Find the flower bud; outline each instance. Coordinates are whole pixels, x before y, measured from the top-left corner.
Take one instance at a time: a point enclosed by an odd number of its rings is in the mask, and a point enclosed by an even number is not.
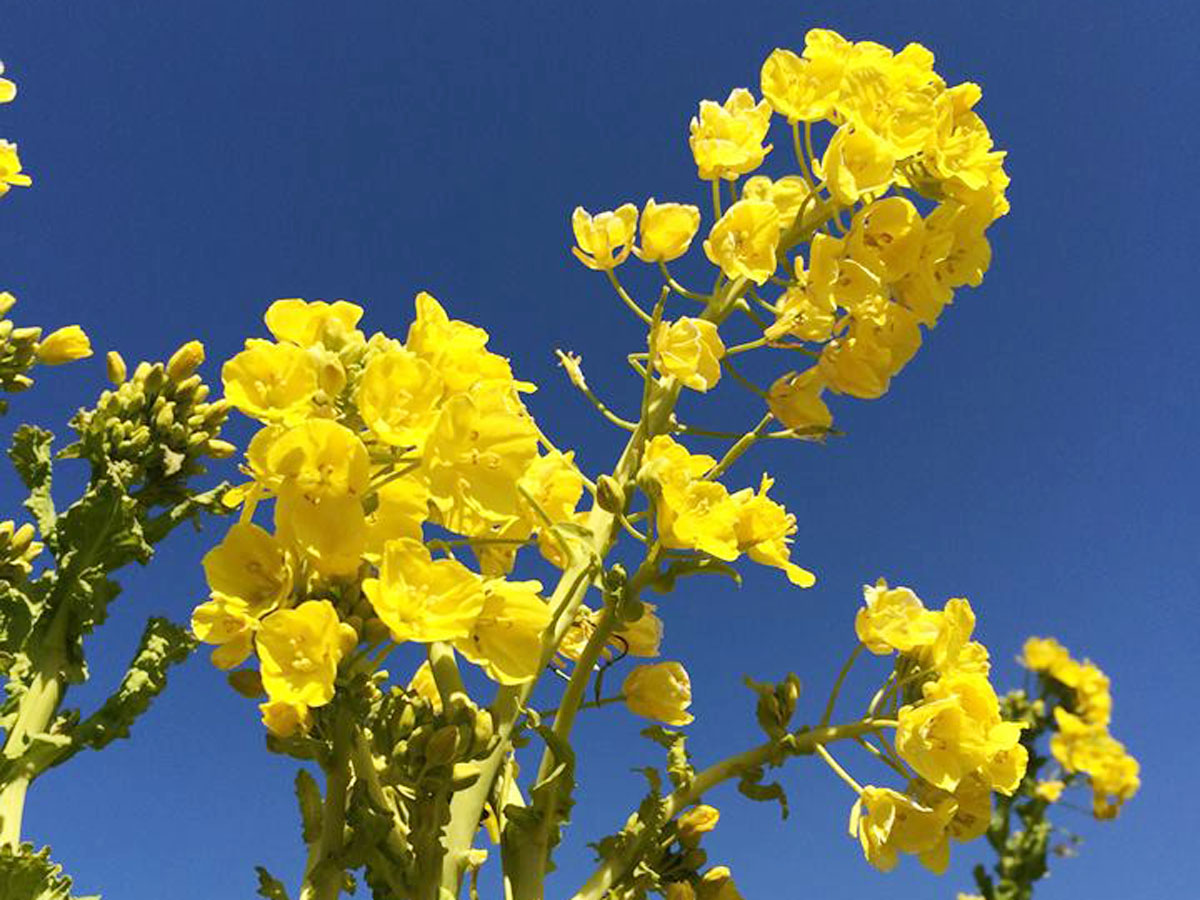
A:
[[[57,365],[71,362],[91,356],[92,351],[88,335],[77,325],[71,325],[56,330],[38,344],[37,357],[40,362],[47,365]]]
[[[125,361],[117,351],[113,350],[106,353],[106,373],[110,382],[118,386],[125,382],[127,375],[127,367]]]
[[[693,846],[698,843],[702,835],[712,831],[717,825],[720,815],[716,808],[705,804],[701,804],[683,813],[677,820],[677,829],[680,842],[688,846]]]
[[[681,726],[692,722],[694,717],[686,711],[691,703],[691,691],[690,680],[684,667],[678,662],[672,661],[639,666],[632,670],[626,678],[622,689],[628,708],[635,714],[670,725]]]
[[[14,295],[9,292],[0,292],[0,315],[6,315],[16,303],[16,299]]]
[[[256,699],[265,695],[260,674],[257,670],[249,669],[240,669],[227,673],[227,679],[231,687],[239,694],[250,699]]]
[[[205,351],[202,343],[196,339],[182,345],[169,359],[166,368],[167,377],[172,381],[179,382],[189,377],[205,359]]]
[[[625,495],[624,491],[618,482],[608,474],[601,474],[596,483],[597,490],[596,495],[597,503],[604,511],[615,514],[623,511],[625,500]]]

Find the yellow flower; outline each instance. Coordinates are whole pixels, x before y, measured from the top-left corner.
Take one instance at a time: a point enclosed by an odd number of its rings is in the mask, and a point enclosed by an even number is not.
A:
[[[483,667],[488,676],[499,683],[511,685],[530,681],[541,669],[541,638],[550,622],[550,609],[539,593],[543,585],[536,581],[511,582],[500,579],[491,579],[484,582],[485,599],[482,608],[467,637],[455,641],[455,646],[468,660]]]
[[[700,880],[696,893],[697,900],[745,900],[737,888],[732,878],[730,870],[727,866],[714,866],[705,872]]]
[[[733,495],[732,499],[737,505],[737,518],[735,526],[739,549],[758,563],[782,569],[792,584],[804,588],[813,586],[816,580],[813,574],[790,561],[788,545],[792,534],[796,531],[795,516],[787,512],[784,507],[767,497],[767,492],[774,482],[764,474],[757,493],[748,488]]]
[[[720,178],[732,180],[757,168],[773,147],[763,144],[770,123],[771,105],[765,100],[756,104],[751,93],[742,87],[732,91],[723,105],[709,100],[700,101],[699,116],[691,119],[689,143],[699,171],[699,177],[705,181]]]
[[[653,603],[643,602],[643,614],[635,621],[616,629],[612,643],[629,656],[647,658],[652,658],[659,655],[663,631],[663,622],[655,613],[656,607]]]
[[[745,277],[759,285],[764,284],[777,269],[776,250],[780,235],[780,214],[774,203],[760,200],[740,200],[728,209],[714,227],[704,245],[706,256],[729,278]]]
[[[205,555],[202,562],[210,589],[214,592],[242,601],[250,615],[260,617],[273,608],[285,602],[292,588],[292,570],[282,546],[273,536],[255,524],[247,522],[233,525],[220,544]]]
[[[572,216],[572,226],[577,246],[572,248],[572,253],[586,266],[595,270],[609,270],[624,262],[631,251],[636,231],[638,212],[636,206],[628,202],[614,211],[601,212],[593,217],[582,207],[576,207]]]
[[[720,361],[725,354],[725,347],[713,322],[699,318],[685,317],[673,322],[660,322],[653,338],[655,353],[655,365],[661,374],[674,377],[687,387],[700,392],[706,392],[719,381],[721,370]]]
[[[954,800],[945,798],[932,808],[922,805],[912,798],[891,789],[869,786],[864,788],[858,800],[852,808],[850,819],[850,834],[859,838],[867,862],[881,871],[890,871],[898,864],[898,853],[917,854],[923,865],[938,874],[944,872],[948,864],[948,846],[944,836],[955,809]]]
[[[795,175],[786,176],[774,181],[765,176],[758,175],[748,179],[743,186],[740,194],[741,199],[769,201],[775,205],[780,215],[780,228],[785,231],[793,226],[802,206],[811,194],[809,186],[803,177]]]
[[[306,733],[312,724],[312,714],[307,704],[280,700],[269,700],[260,705],[262,720],[266,728],[274,735],[284,738]]]
[[[1058,732],[1052,737],[1050,745],[1052,755],[1067,772],[1082,772],[1090,776],[1093,792],[1093,810],[1097,818],[1112,818],[1117,814],[1122,804],[1136,794],[1140,787],[1140,767],[1138,761],[1126,751],[1125,746],[1110,735],[1105,724],[1090,723],[1059,707],[1054,712]]]
[[[426,658],[414,673],[408,685],[408,691],[417,695],[428,702],[435,714],[441,714],[443,707],[441,697],[437,687],[430,662]]]
[[[538,431],[510,383],[498,381],[479,382],[466,393],[453,396],[446,403],[436,425],[425,445],[424,466],[428,474],[432,500],[440,512],[441,524],[463,534],[478,534],[483,527],[494,525],[507,526],[524,514],[524,505],[515,486],[537,454]]]
[[[425,643],[466,639],[485,604],[485,594],[480,577],[453,559],[433,560],[427,548],[416,540],[396,539],[385,545],[378,578],[366,578],[361,587],[378,616],[390,630],[395,642],[414,641]]]
[[[361,502],[358,497],[350,495],[332,496],[315,501],[292,491],[280,495],[276,503],[275,520],[278,538],[295,548],[317,574],[328,577],[349,577],[357,573],[367,548],[367,526]]]
[[[351,650],[357,642],[357,635],[349,625],[341,622],[332,604],[327,600],[305,601],[295,608],[276,611],[263,620],[254,641],[260,658],[263,684],[270,700],[315,707],[327,704],[333,697],[337,667],[343,655]]]
[[[671,661],[642,665],[634,668],[625,679],[622,690],[628,709],[637,715],[674,726],[688,725],[694,718],[687,710],[692,701],[690,680],[686,671],[680,663]]]
[[[230,404],[244,413],[263,422],[292,424],[303,420],[312,410],[314,397],[318,389],[318,370],[313,357],[303,349],[292,344],[277,344],[261,339],[246,340],[246,348],[224,364],[222,374],[226,398]]]
[[[776,321],[766,328],[763,335],[770,341],[776,341],[787,335],[793,336],[803,341],[824,342],[831,338],[836,321],[836,304],[830,291],[815,292],[806,285],[789,287],[776,304]],[[803,259],[798,254],[795,262],[798,274],[802,274]]]
[[[720,816],[719,810],[714,807],[704,804],[699,804],[680,815],[677,821],[677,832],[681,843],[690,846],[695,846],[699,841],[702,835],[712,831],[718,823]]]
[[[218,645],[212,656],[213,665],[221,669],[229,669],[241,664],[251,653],[254,632],[258,626],[258,618],[250,612],[243,600],[214,593],[211,600],[197,606],[193,611],[191,623],[193,633],[201,642]]]
[[[16,144],[0,139],[0,197],[4,196],[12,186],[28,187],[33,183],[30,176],[22,172],[22,167]]]
[[[641,246],[633,248],[633,253],[640,259],[648,263],[657,262],[669,262],[683,256],[687,251],[700,225],[701,217],[699,209],[695,206],[677,203],[657,204],[652,197],[647,202],[641,216],[640,230]]]
[[[1060,780],[1038,781],[1035,787],[1035,795],[1040,799],[1050,803],[1057,802],[1060,798],[1065,788],[1065,783]]]
[[[398,349],[384,352],[373,357],[364,369],[355,399],[364,424],[383,442],[393,446],[421,446],[436,422],[443,391],[442,381],[429,363],[407,350]]]
[[[279,493],[295,493],[312,502],[349,496],[361,499],[365,494],[369,483],[370,473],[368,452],[357,434],[345,426],[329,419],[314,419],[288,429],[273,440],[266,452],[266,468],[272,485]]]
[[[532,392],[534,385],[514,381],[508,360],[485,349],[490,335],[483,329],[459,320],[451,320],[439,302],[430,294],[421,291],[415,298],[415,317],[407,334],[407,349],[429,363],[439,375],[449,393],[464,393],[479,381],[494,380],[509,382],[515,390]]]
[[[59,365],[90,357],[93,353],[87,334],[77,325],[71,325],[56,330],[38,343],[36,354],[39,362],[48,365]]]
[[[771,412],[786,428],[799,430],[828,429],[832,427],[833,416],[821,397],[824,387],[817,369],[813,368],[801,373],[789,372],[775,381],[768,392],[767,403]]]
[[[875,134],[865,127],[855,128],[845,124],[832,136],[818,170],[833,197],[845,207],[857,202],[865,193],[881,193],[891,184],[894,176],[895,159],[890,148]]]
[[[847,56],[846,52],[817,54],[811,58],[801,57],[786,49],[775,49],[763,64],[761,75],[761,88],[763,95],[776,111],[792,122],[800,121],[811,122],[829,117],[837,100]]]
[[[1053,638],[1045,638],[1031,637],[1024,643],[1023,656],[1019,661],[1027,668],[1036,672],[1049,671],[1069,660],[1069,651]]]
[[[10,102],[15,98],[17,91],[17,87],[11,80],[0,78],[0,103],[6,103]],[[4,71],[4,67],[2,62],[0,62],[0,76]]]
[[[855,215],[849,237],[848,248],[853,258],[875,268],[886,282],[896,282],[915,270],[919,264],[923,245],[925,224],[915,206],[907,199],[900,197],[889,197],[869,204]]]
[[[940,621],[938,614],[926,609],[917,595],[908,587],[889,588],[885,579],[880,579],[875,586],[863,586],[865,607],[859,610],[854,621],[858,639],[873,653],[883,656],[892,652],[909,653],[930,646],[938,639]]]
[[[331,304],[324,301],[307,302],[301,299],[285,299],[272,302],[264,317],[266,325],[278,341],[292,343],[305,348],[320,344],[328,349],[336,351],[348,345],[362,342],[363,334],[355,329],[363,313],[362,307],[341,299]]]
[[[429,515],[429,487],[419,472],[383,483],[376,493],[377,506],[367,520],[367,552],[376,555],[380,554],[387,541],[396,538],[408,538],[419,541],[422,536],[422,525]]]
[[[696,549],[727,561],[736,559],[738,552],[737,523],[739,514],[738,505],[719,482],[701,480],[701,476],[715,464],[715,460],[705,455],[693,455],[667,435],[658,435],[648,443],[639,474],[640,480],[657,489],[656,520],[664,546],[675,549]]]
[[[897,303],[883,302],[870,309],[859,311],[867,314],[854,317],[846,336],[833,340],[822,349],[818,367],[823,379],[832,390],[865,399],[876,399],[888,390],[890,380],[913,358],[921,343],[921,333],[915,314]]]
[[[536,532],[540,551],[546,559],[561,567],[566,564],[558,537],[547,524],[571,523],[576,519],[576,509],[582,497],[584,485],[582,476],[574,463],[574,452],[552,451],[534,459],[519,480],[518,484],[527,505],[533,505],[526,515],[525,522],[513,528],[510,535],[518,540]]]

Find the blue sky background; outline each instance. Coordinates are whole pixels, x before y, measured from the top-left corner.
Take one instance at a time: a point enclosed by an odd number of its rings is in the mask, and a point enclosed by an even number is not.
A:
[[[17,140],[36,184],[0,204],[3,286],[18,295],[20,321],[83,324],[98,348],[157,359],[194,336],[209,346],[208,375],[261,328],[263,308],[275,297],[350,298],[367,306],[366,327],[403,335],[416,290],[431,290],[458,316],[485,326],[520,374],[542,386],[530,403],[542,426],[594,473],[612,462],[619,440],[568,387],[551,354],[557,345],[582,353],[591,383],[619,408],[632,409],[637,386],[617,362],[640,338],[602,280],[569,257],[569,212],[577,203],[596,210],[650,197],[707,204],[685,140],[696,102],[758,83],[759,64],[774,46],[800,47],[808,27],[829,26],[854,39],[926,43],[947,80],[983,84],[982,113],[1010,159],[1012,214],[993,228],[994,267],[980,289],[964,291],[884,400],[835,402],[846,437],[823,446],[774,444],[736,466],[730,484],[752,484],[766,468],[801,524],[793,556],[818,571],[818,587],[800,593],[773,571],[750,571],[740,592],[723,582],[698,582],[663,604],[668,655],[688,663],[695,691],[693,748],[702,763],[758,742],[743,673],[767,679],[795,669],[807,685],[801,714],[815,718],[852,638],[861,585],[881,575],[912,586],[932,605],[963,594],[973,601],[1001,688],[1020,680],[1013,658],[1027,634],[1053,634],[1113,677],[1116,732],[1142,761],[1144,789],[1114,824],[1062,809],[1058,821],[1085,836],[1080,858],[1055,862],[1039,898],[1190,896],[1196,889],[1196,740],[1198,541],[1195,265],[1197,17],[1193,4],[758,2],[554,4],[235,2],[118,4],[8,1],[0,51],[21,96],[0,112],[0,135]],[[266,754],[254,705],[236,696],[201,653],[176,672],[169,692],[125,742],[47,775],[32,791],[25,830],[77,876],[77,888],[118,899],[250,897],[258,862],[294,885],[304,858],[291,791],[293,762]],[[951,873],[939,881],[909,860],[889,876],[871,870],[844,831],[852,794],[813,759],[783,770],[794,814],[781,826],[775,809],[721,793],[723,821],[708,843],[711,860],[730,864],[745,896],[854,898],[885,890],[912,897],[953,898],[984,849],[956,847]],[[564,896],[590,872],[588,842],[619,827],[643,786],[628,768],[660,759],[629,715],[614,707],[591,714],[578,731],[584,789],[552,889]],[[198,559],[220,532],[175,538],[148,571],[134,572],[93,657],[94,698],[115,684],[148,613],[184,620],[205,589]],[[8,419],[61,423],[98,389],[101,357],[44,375]],[[732,385],[687,408],[696,422],[751,425],[759,416]],[[869,659],[845,696],[864,699],[885,666]],[[885,776],[849,754],[860,781]],[[0,487],[10,510],[20,499],[7,473]],[[787,158],[781,133],[773,172]]]

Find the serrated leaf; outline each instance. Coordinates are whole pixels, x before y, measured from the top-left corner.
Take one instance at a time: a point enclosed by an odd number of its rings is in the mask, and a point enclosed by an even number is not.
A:
[[[8,847],[0,848],[0,897],[4,900],[99,900],[98,897],[75,897],[69,892],[73,881],[63,873],[62,867],[51,860],[49,846],[35,853],[32,844],[26,843],[14,850]]]
[[[54,763],[58,764],[83,748],[98,750],[117,739],[127,737],[134,722],[149,706],[151,702],[166,686],[168,668],[186,659],[195,646],[195,640],[186,629],[166,619],[156,617],[148,620],[138,648],[118,688],[95,713],[80,723],[74,730],[71,752]]]
[[[300,769],[297,773],[295,784],[295,790],[301,814],[303,839],[306,844],[312,844],[320,835],[322,819],[322,799],[320,789],[311,775],[306,769]]]
[[[15,655],[23,649],[27,637],[32,629],[37,614],[38,608],[23,589],[0,580],[0,674],[8,675],[15,660]]]
[[[276,879],[263,866],[255,866],[259,881],[256,894],[269,900],[289,900],[288,894],[282,883]]]
[[[53,546],[55,522],[55,510],[51,495],[52,473],[52,452],[53,434],[46,430],[27,424],[19,427],[13,436],[9,451],[9,456],[29,495],[23,504],[31,511],[42,535]]]

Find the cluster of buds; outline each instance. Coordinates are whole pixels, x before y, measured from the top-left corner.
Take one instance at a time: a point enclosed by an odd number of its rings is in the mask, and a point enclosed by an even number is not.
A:
[[[202,458],[222,459],[231,455],[236,448],[218,437],[228,415],[228,405],[222,400],[208,402],[209,388],[195,371],[204,358],[203,346],[193,340],[179,349],[166,364],[141,362],[128,378],[123,360],[115,353],[109,353],[108,371],[116,387],[103,392],[94,408],[80,410],[70,422],[79,439],[62,453],[63,457],[87,459],[96,468],[119,464],[126,484],[152,483],[168,494],[153,500],[168,499],[173,485],[182,485],[190,477],[203,472]]]
[[[7,315],[17,301],[9,291],[0,293],[0,324],[0,390],[11,394],[27,390],[34,383],[28,372],[37,364],[54,365],[67,363],[90,356],[92,352],[87,334],[78,326],[73,325],[58,329],[43,339],[41,327],[18,327]],[[6,410],[7,401],[0,399],[0,414]]]
[[[35,532],[33,525],[27,523],[18,527],[10,520],[0,522],[0,582],[18,583],[26,579],[31,572],[33,560],[42,552],[43,544],[34,540]]]

